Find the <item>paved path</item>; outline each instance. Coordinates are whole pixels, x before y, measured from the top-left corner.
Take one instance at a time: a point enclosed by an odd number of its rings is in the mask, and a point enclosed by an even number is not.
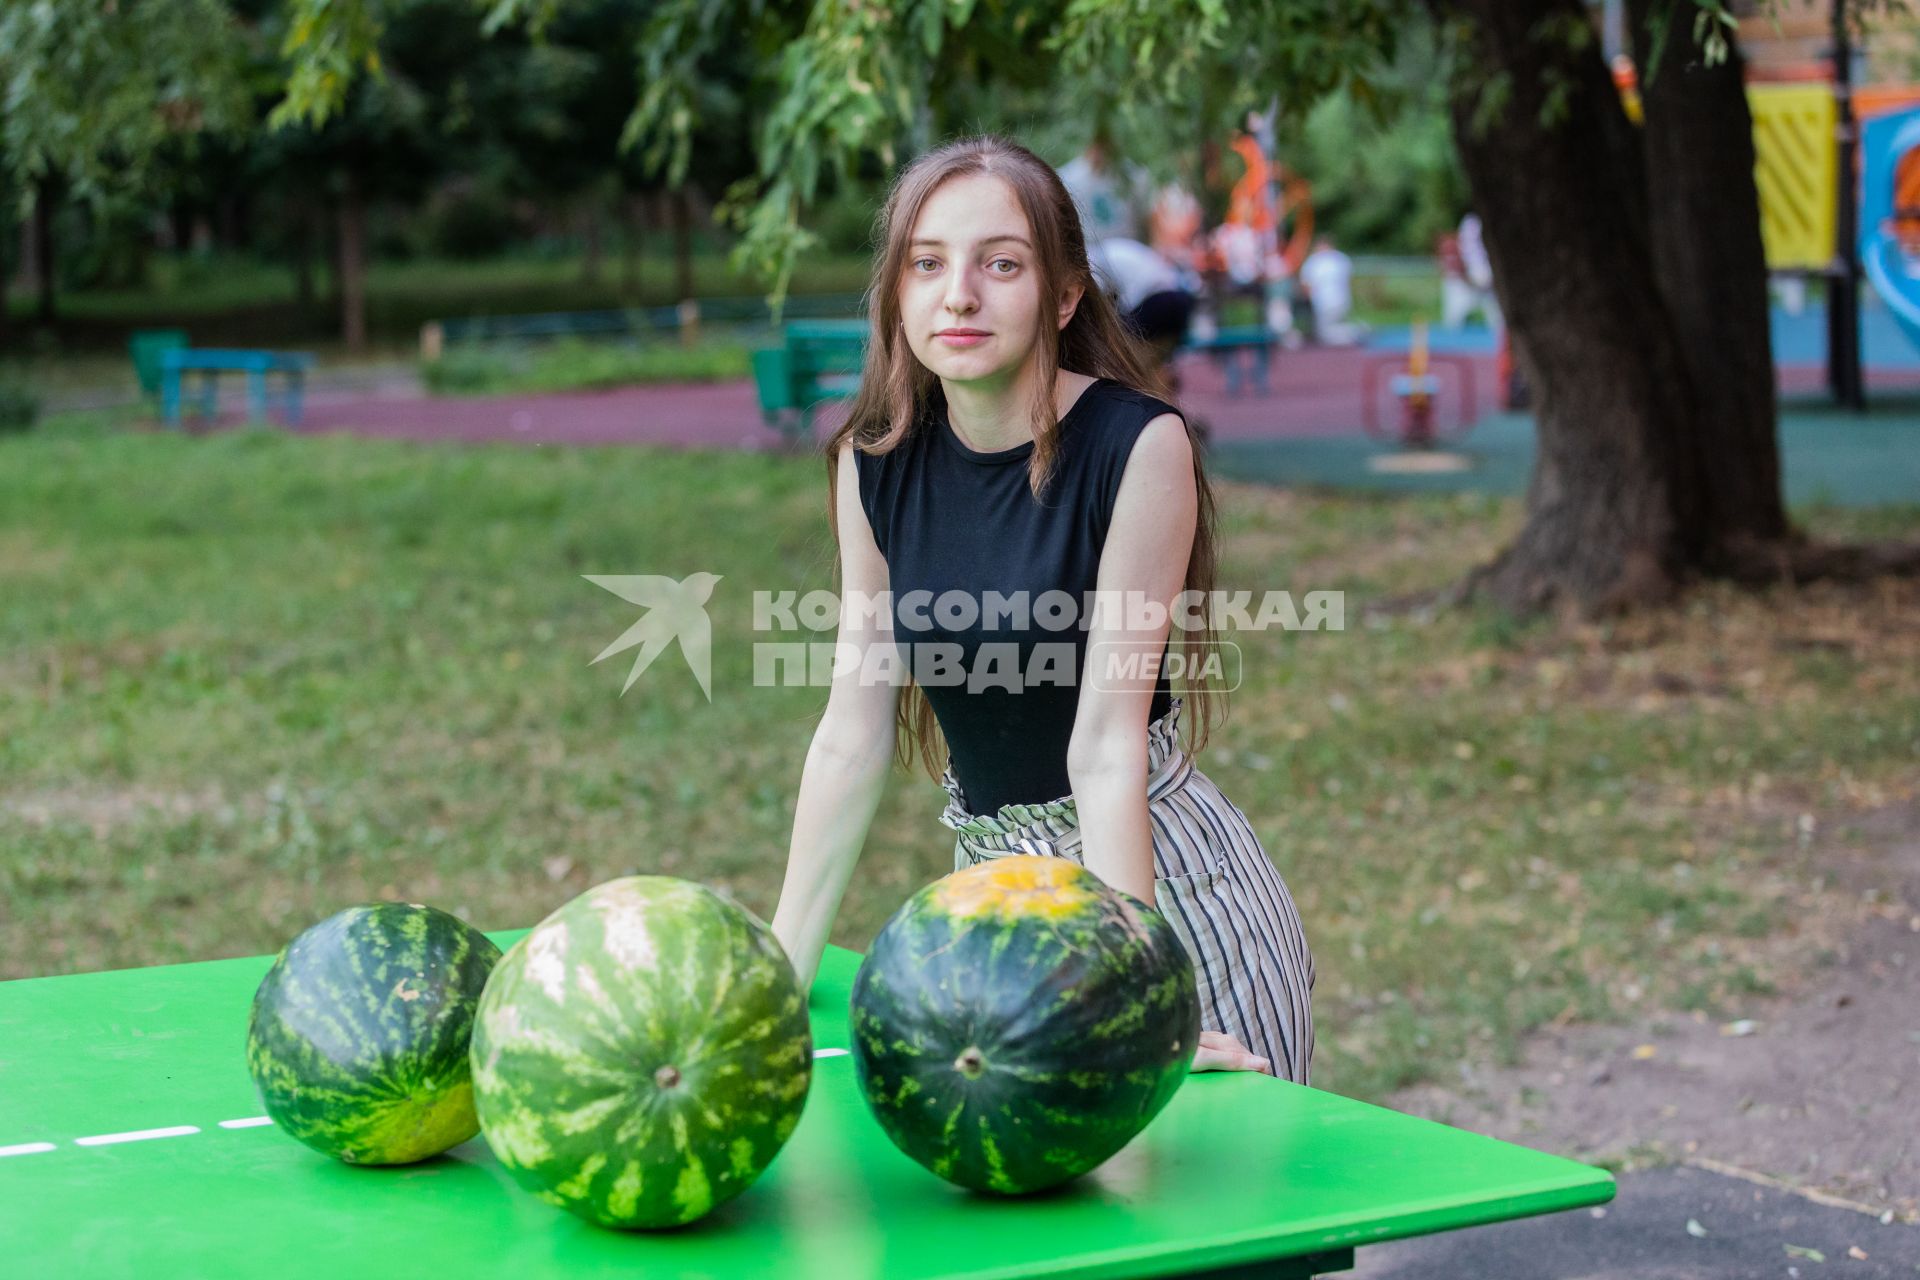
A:
[[[778,451],[787,443],[761,420],[752,382],[654,384],[609,390],[529,395],[436,397],[425,395],[408,369],[399,366],[357,371],[351,378],[316,377],[308,396],[302,430],[421,440],[587,445],[625,444]],[[1237,447],[1285,445],[1376,451],[1362,433],[1370,387],[1374,417],[1391,428],[1398,411],[1383,379],[1403,361],[1408,331],[1383,328],[1364,349],[1308,349],[1277,354],[1268,391],[1228,396],[1222,369],[1208,357],[1182,360],[1182,406],[1209,427],[1226,463]],[[1442,379],[1441,426],[1457,422],[1466,403],[1488,424],[1473,434],[1468,449],[1502,435],[1492,342],[1483,331],[1435,333],[1433,343]],[[1775,312],[1774,343],[1783,392],[1790,396],[1816,396],[1824,386],[1820,340],[1824,320],[1816,307],[1798,318]],[[1871,392],[1880,397],[1920,387],[1920,352],[1902,341],[1879,308],[1869,308],[1862,323]],[[829,406],[816,420],[816,440],[822,441],[841,420],[842,408]],[[1276,479],[1266,461],[1241,460],[1242,478]],[[235,385],[222,423],[238,423],[244,404]],[[1343,483],[1357,467],[1342,454],[1340,477],[1312,476]],[[1465,478],[1466,487],[1487,487],[1487,476]],[[1523,482],[1529,458],[1519,458],[1517,476]],[[1491,487],[1518,487],[1509,477]]]
[[[781,448],[781,436],[763,424],[751,381],[706,384],[684,383],[529,396],[424,397],[401,384],[366,390],[315,391],[308,396],[303,430],[428,440],[509,441],[531,444],[646,444],[767,451]],[[1362,418],[1362,391],[1371,366],[1399,358],[1377,350],[1305,350],[1281,353],[1273,366],[1269,392],[1228,396],[1222,371],[1208,358],[1182,361],[1182,400],[1190,412],[1209,424],[1216,441],[1348,435]],[[1494,409],[1494,363],[1489,354],[1463,357],[1471,367],[1474,392],[1483,413]],[[816,417],[816,437],[822,441],[841,420],[842,409],[832,408]]]
[[[1882,1222],[1864,1213],[1817,1204],[1790,1193],[1689,1167],[1676,1167],[1620,1176],[1617,1198],[1611,1205],[1362,1248],[1350,1280],[1666,1280],[1811,1280],[1823,1276],[1892,1277],[1920,1275],[1920,1227]]]

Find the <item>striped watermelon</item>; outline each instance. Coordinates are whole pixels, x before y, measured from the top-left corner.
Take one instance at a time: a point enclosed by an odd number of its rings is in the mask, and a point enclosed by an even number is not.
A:
[[[1183,1084],[1198,1044],[1200,1014],[1194,965],[1165,918],[1075,863],[1059,857],[1010,856],[954,873],[918,892],[885,924],[858,972],[850,1003],[857,1079],[870,1109],[898,1148],[944,1179],[978,1190],[1018,1195],[1057,1185],[1097,1167],[1140,1132]]]
[[[354,1164],[393,1165],[420,1161],[468,1140],[478,1133],[468,1052],[475,1009],[500,951],[485,935],[449,913],[418,904],[382,903],[345,909],[298,935],[277,958],[253,998],[247,1048],[248,1064],[268,1114],[280,1129],[317,1150]]]
[[[690,1223],[745,1190],[768,1166],[797,1125],[810,1085],[813,1051],[806,1002],[790,962],[768,928],[740,905],[703,886],[669,876],[632,876],[600,885],[557,910],[508,951],[482,998],[473,1044],[474,1078],[480,1123],[496,1155],[519,1183],[544,1200],[605,1226],[654,1228]]]

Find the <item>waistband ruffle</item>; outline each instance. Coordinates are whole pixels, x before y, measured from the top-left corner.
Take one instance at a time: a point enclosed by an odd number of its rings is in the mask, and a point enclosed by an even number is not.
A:
[[[959,834],[962,844],[981,855],[1027,852],[1051,856],[1069,856],[1078,843],[1077,809],[1072,795],[1041,803],[1004,805],[995,815],[978,815],[970,812],[950,762],[940,782],[950,798],[938,820]],[[1174,697],[1166,714],[1148,726],[1148,789],[1150,801],[1166,794],[1184,782],[1193,765],[1178,744],[1178,725],[1183,699]]]

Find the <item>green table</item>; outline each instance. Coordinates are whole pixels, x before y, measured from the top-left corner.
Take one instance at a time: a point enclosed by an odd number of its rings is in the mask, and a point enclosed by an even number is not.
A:
[[[431,1162],[399,1169],[348,1168],[290,1141],[265,1122],[243,1061],[248,1006],[268,957],[0,983],[0,1228],[8,1274],[24,1277],[568,1276],[874,1278],[1110,1277],[1205,1273],[1288,1278],[1351,1266],[1353,1248],[1368,1243],[1600,1203],[1613,1196],[1613,1178],[1597,1169],[1257,1074],[1193,1075],[1150,1129],[1102,1168],[1060,1192],[1015,1201],[975,1195],[943,1183],[894,1149],[864,1109],[846,1052],[846,1002],[859,957],[831,950],[812,1001],[818,1059],[812,1091],[796,1134],[760,1183],[698,1224],[670,1233],[614,1233],[590,1226],[519,1191],[478,1138]]]

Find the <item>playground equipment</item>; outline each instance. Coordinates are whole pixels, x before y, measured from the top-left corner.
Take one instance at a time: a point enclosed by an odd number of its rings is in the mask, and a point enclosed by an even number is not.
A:
[[[1860,345],[1858,276],[1865,274],[1910,338],[1920,346],[1920,212],[1920,160],[1914,159],[1920,131],[1903,125],[1920,99],[1920,87],[1884,85],[1855,88],[1851,82],[1852,52],[1845,0],[1834,3],[1832,60],[1801,67],[1794,82],[1748,84],[1747,94],[1752,121],[1761,226],[1769,272],[1822,278],[1827,285],[1828,383],[1838,401],[1854,408],[1865,407]],[[1624,60],[1613,73],[1630,119],[1642,119],[1634,68]],[[1856,173],[1863,179],[1856,205]]]
[[[1857,233],[1861,260],[1867,278],[1911,341],[1920,346],[1920,107],[1868,120],[1863,135],[1863,182]]]
[[[1463,357],[1430,352],[1425,323],[1415,323],[1404,366],[1397,356],[1375,357],[1366,367],[1362,425],[1371,437],[1393,440],[1406,450],[1429,450],[1443,438],[1463,437],[1475,424],[1477,411],[1472,360]],[[1383,390],[1391,394],[1398,406],[1395,434],[1390,435],[1382,424]],[[1453,416],[1443,431],[1440,408],[1448,386],[1452,389]],[[1442,370],[1454,375],[1449,379],[1440,377]]]

